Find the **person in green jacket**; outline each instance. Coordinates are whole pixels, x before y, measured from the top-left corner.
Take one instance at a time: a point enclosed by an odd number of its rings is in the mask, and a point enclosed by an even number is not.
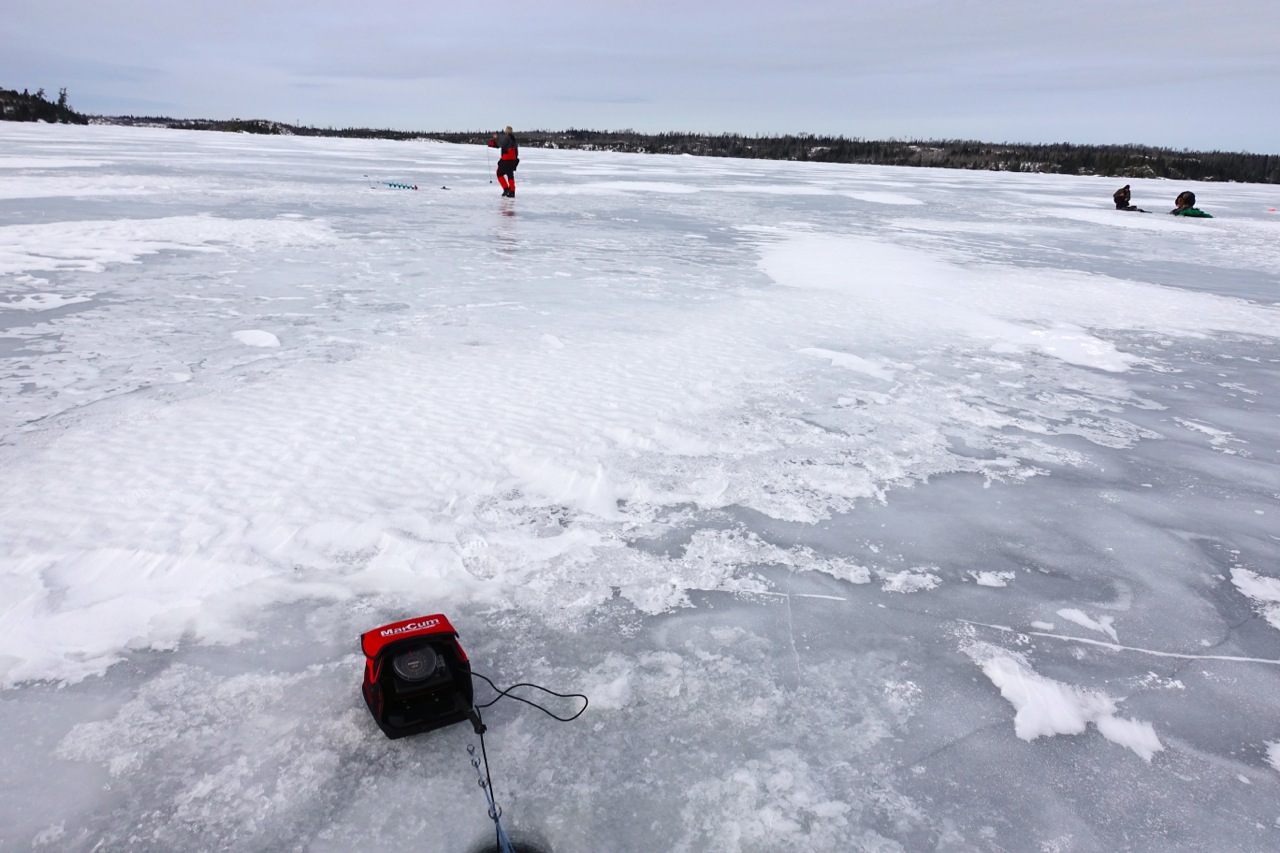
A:
[[[1176,197],[1174,209],[1169,212],[1173,215],[1198,218],[1212,218],[1212,215],[1200,210],[1195,207],[1196,202],[1196,198],[1194,193],[1190,191],[1183,191]]]

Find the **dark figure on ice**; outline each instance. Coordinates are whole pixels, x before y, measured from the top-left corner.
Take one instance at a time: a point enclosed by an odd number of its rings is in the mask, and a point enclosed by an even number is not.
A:
[[[496,172],[498,181],[502,189],[502,197],[515,197],[515,185],[514,174],[519,163],[518,150],[518,145],[511,126],[506,126],[501,136],[496,133],[488,143],[489,147],[497,148],[501,151]]]
[[[1125,185],[1113,194],[1113,198],[1117,210],[1146,212],[1130,203],[1131,194],[1129,185]]]
[[[1194,193],[1190,191],[1183,191],[1176,197],[1174,210],[1170,211],[1172,215],[1199,218],[1212,218],[1212,215],[1200,210],[1195,207],[1196,203],[1196,198]]]

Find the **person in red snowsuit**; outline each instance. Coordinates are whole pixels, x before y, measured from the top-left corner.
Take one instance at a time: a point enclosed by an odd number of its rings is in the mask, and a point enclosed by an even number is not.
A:
[[[515,186],[514,173],[519,163],[518,144],[514,136],[511,126],[506,126],[501,136],[496,133],[488,143],[489,147],[499,148],[500,154],[496,173],[498,182],[502,188],[502,197],[515,197]]]

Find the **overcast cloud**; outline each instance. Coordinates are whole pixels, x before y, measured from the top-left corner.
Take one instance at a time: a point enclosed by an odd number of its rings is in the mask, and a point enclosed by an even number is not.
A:
[[[85,112],[213,118],[267,118],[325,126],[371,126],[423,130],[491,129],[497,126],[770,133],[814,132],[873,138],[971,138],[996,141],[1125,143],[1280,153],[1280,0],[1077,0],[1071,4],[1038,0],[899,0],[895,3],[823,0],[710,2],[533,0],[507,4],[426,0],[179,0],[8,0],[0,20],[0,87],[68,89],[72,106]]]

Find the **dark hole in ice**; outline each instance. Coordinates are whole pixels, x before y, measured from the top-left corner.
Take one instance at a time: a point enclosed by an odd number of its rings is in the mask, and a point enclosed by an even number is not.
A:
[[[530,841],[526,839],[518,841],[512,840],[511,849],[517,853],[554,853],[550,848]],[[484,845],[483,847],[473,849],[468,853],[503,853],[501,847],[495,842]]]

